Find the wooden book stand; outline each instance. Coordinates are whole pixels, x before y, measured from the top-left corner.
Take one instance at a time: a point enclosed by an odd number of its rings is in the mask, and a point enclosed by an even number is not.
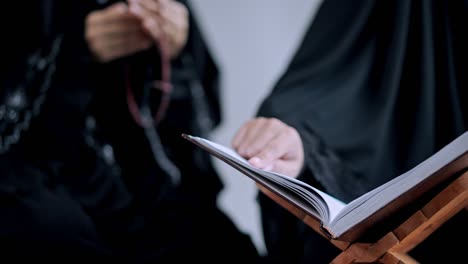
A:
[[[373,243],[348,242],[336,240],[331,240],[327,237],[330,242],[342,251],[338,256],[333,259],[331,263],[335,264],[356,263],[403,263],[407,264],[420,263],[407,254],[414,248],[422,242],[447,221],[463,209],[468,210],[468,171],[454,180],[444,189],[436,195],[427,203],[408,218],[396,228],[389,232]],[[320,230],[320,223],[316,220],[259,184],[257,184],[258,188],[266,195],[303,221],[317,232],[325,236]]]

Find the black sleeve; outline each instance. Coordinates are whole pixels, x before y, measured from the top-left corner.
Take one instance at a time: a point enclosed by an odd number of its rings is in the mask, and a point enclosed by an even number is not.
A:
[[[0,62],[1,77],[1,90],[3,91],[9,79],[14,78],[16,73],[18,72],[18,68],[23,64],[27,56],[31,53],[40,45],[42,34],[42,17],[40,1],[31,1],[31,6],[27,8],[22,7],[20,2],[12,1],[14,2],[4,3],[2,9],[6,12],[21,13],[22,17],[11,19],[11,17],[5,14],[1,16],[0,23],[3,37],[1,42],[2,58]],[[20,23],[19,24],[17,20],[26,20]]]

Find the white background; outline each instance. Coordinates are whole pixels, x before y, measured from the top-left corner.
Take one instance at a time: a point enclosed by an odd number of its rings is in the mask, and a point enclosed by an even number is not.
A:
[[[258,106],[264,96],[268,93],[287,65],[305,30],[315,13],[321,1],[317,0],[191,0],[194,14],[213,54],[221,72],[222,95],[221,102],[223,114],[223,120],[221,125],[211,136],[212,140],[230,146],[230,141],[239,127],[247,120],[255,115]],[[234,221],[240,229],[251,236],[260,253],[264,254],[265,250],[262,235],[259,211],[256,201],[256,187],[252,180],[215,159],[215,164],[220,172],[225,186],[218,202],[221,207]]]

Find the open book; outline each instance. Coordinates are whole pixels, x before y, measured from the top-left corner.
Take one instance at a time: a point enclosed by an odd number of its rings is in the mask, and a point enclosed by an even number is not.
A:
[[[263,186],[319,221],[321,229],[329,238],[352,242],[357,239],[369,228],[388,217],[405,205],[413,201],[451,176],[462,172],[468,168],[468,133],[467,131],[439,151],[412,169],[382,185],[366,193],[347,204],[297,179],[276,173],[259,169],[251,165],[232,149],[203,138],[184,134],[182,136],[252,179],[257,183]]]

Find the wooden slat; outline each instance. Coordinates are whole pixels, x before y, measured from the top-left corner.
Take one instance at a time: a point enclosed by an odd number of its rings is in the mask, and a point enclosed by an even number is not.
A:
[[[464,209],[468,209],[468,172],[465,172],[424,206],[416,212],[395,229],[381,238],[375,243],[361,243],[357,242],[351,243],[345,241],[333,240],[329,239],[322,231],[318,220],[306,214],[298,208],[290,204],[285,200],[262,186],[257,184],[258,188],[266,195],[300,219],[317,232],[326,238],[333,244],[343,251],[330,263],[337,264],[361,263],[415,264],[419,262],[406,254],[423,241],[442,225],[459,212]]]

